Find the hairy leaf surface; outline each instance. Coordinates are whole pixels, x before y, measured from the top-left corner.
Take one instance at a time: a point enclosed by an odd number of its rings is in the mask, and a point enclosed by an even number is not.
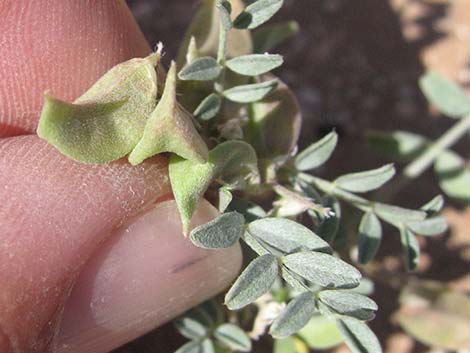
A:
[[[142,137],[129,156],[129,162],[134,165],[141,163],[144,160],[156,154],[164,152],[172,152],[186,159],[192,160],[196,162],[205,162],[208,157],[208,149],[204,141],[195,128],[191,119],[191,115],[178,104],[176,97],[176,65],[173,61],[168,72],[164,91],[162,96],[155,109],[148,120]]]
[[[343,261],[327,254],[315,252],[300,252],[283,257],[283,264],[288,268],[305,279],[323,287],[332,288],[353,288],[359,286],[361,275],[357,269]]]
[[[240,214],[236,212],[231,212],[222,214],[213,220],[199,226],[191,231],[190,238],[194,244],[200,247],[210,249],[227,248],[235,244],[243,234],[244,230],[244,217]]]
[[[85,93],[73,103],[67,103],[53,97],[46,95],[37,131],[38,136],[48,141],[68,157],[81,162],[103,164],[121,158],[130,152],[138,142],[142,135],[148,119],[155,106],[157,91],[157,79],[155,67],[159,60],[159,54],[153,54],[146,58],[133,59],[117,65],[110,70],[103,76]]]
[[[175,199],[182,221],[185,234],[189,231],[189,225],[198,202],[203,195],[214,178],[219,177],[224,181],[228,183],[235,183],[250,176],[257,177],[257,160],[256,155],[251,146],[244,142],[240,141],[227,141],[217,146],[209,152],[209,160],[205,163],[200,163],[193,161],[184,159],[178,156],[174,155],[170,158],[169,171],[170,180]]]
[[[270,254],[266,254],[257,258],[251,262],[238,278],[227,293],[225,297],[225,304],[232,310],[240,309],[254,301],[269,290],[273,284],[278,274],[278,263],[276,257]]]
[[[305,326],[316,311],[315,300],[311,292],[305,292],[292,299],[280,315],[274,321],[270,329],[270,334],[276,338],[285,338],[295,333]]]

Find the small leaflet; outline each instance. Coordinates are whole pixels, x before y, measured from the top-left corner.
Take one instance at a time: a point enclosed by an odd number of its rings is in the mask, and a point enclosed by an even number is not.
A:
[[[382,227],[380,222],[377,216],[374,213],[368,212],[363,215],[359,228],[359,239],[358,248],[359,252],[358,257],[360,264],[366,264],[375,257],[375,255],[380,245],[382,237]]]
[[[420,87],[427,99],[439,109],[443,113],[450,117],[459,118],[470,113],[470,96],[467,95],[464,90],[448,79],[437,72],[430,72],[421,77],[419,83]]]
[[[201,57],[193,60],[188,64],[179,72],[178,77],[181,80],[206,81],[210,81],[216,79],[220,75],[222,68],[213,57]]]
[[[224,91],[223,94],[226,98],[234,102],[241,103],[249,103],[258,101],[264,98],[273,91],[274,91],[278,84],[278,80],[271,80],[266,82],[251,84],[243,85],[234,87]]]
[[[371,191],[376,189],[380,187],[391,179],[395,174],[395,169],[392,163],[376,169],[355,173],[348,174],[338,177],[334,182],[337,186],[345,190],[358,193]]]
[[[283,0],[259,0],[247,6],[243,12],[236,18],[233,24],[235,28],[242,29],[252,29],[256,28],[266,22],[279,11],[283,4]]]
[[[276,54],[269,54],[254,54],[236,57],[227,61],[226,66],[231,70],[239,74],[249,76],[255,76],[264,74],[282,65],[283,63],[283,56]]]
[[[361,275],[357,269],[343,261],[331,255],[317,252],[299,252],[282,257],[283,264],[290,270],[307,280],[326,288],[353,288],[359,286]]]
[[[332,131],[320,140],[311,145],[307,148],[298,154],[295,159],[295,164],[296,168],[300,171],[305,171],[317,168],[326,162],[330,157],[335,149],[337,143],[338,137],[336,132]]]
[[[252,348],[251,340],[250,339],[243,329],[233,324],[227,323],[219,326],[215,329],[214,333],[214,337],[221,343],[225,346],[233,350],[241,352],[250,352]]]
[[[266,254],[259,257],[252,261],[237,279],[225,296],[225,303],[230,310],[235,310],[240,309],[253,302],[262,295],[269,291],[275,280],[278,274],[278,263],[276,257],[270,254]]]
[[[285,338],[295,333],[304,327],[309,321],[316,311],[316,302],[312,293],[310,292],[305,292],[292,299],[280,315],[276,319],[273,323],[270,329],[270,334],[275,338]]]
[[[234,211],[232,212],[222,214],[213,220],[199,226],[191,231],[190,237],[192,242],[197,246],[208,249],[228,248],[235,244],[243,234],[245,221],[243,216]]]

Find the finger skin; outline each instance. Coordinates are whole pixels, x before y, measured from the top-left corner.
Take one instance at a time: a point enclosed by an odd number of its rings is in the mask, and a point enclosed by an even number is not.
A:
[[[145,210],[160,197],[171,192],[167,178],[167,162],[162,158],[155,158],[135,168],[124,161],[98,166],[85,165],[71,161],[34,135],[0,140],[0,289],[0,330],[4,347],[0,346],[0,353],[12,351],[19,353],[46,352],[56,331],[64,300],[68,295],[75,278],[92,253],[108,235],[120,225]],[[4,349],[9,344],[10,350]]]
[[[124,1],[116,0],[1,0],[0,5],[0,137],[30,133],[35,132],[45,91],[66,101],[71,101],[78,97],[112,66],[133,57],[144,57],[149,53],[150,49]]]
[[[189,239],[183,237],[176,204],[173,200],[162,203],[131,224],[122,228],[104,244],[82,271],[65,309],[63,321],[58,340],[56,353],[106,353],[160,325],[225,288],[238,272],[241,262],[241,253],[238,245],[226,250],[206,250],[194,247]],[[217,210],[204,200],[193,218],[193,225],[207,222],[217,216]]]
[[[61,320],[64,303],[72,289],[78,293],[87,282],[83,279],[74,287],[75,280],[90,258],[120,225],[127,223],[152,206],[156,201],[169,196],[166,161],[157,157],[135,168],[122,161],[103,166],[90,166],[79,164],[67,159],[33,136],[0,139],[0,353],[45,353],[51,350]],[[33,133],[36,129],[44,91],[68,101],[75,99],[112,66],[127,59],[146,56],[150,50],[123,0],[1,0],[0,5],[0,78],[0,137]],[[155,315],[159,313],[167,319],[218,290],[233,274],[218,266],[222,257],[229,266],[240,258],[240,252],[231,250],[226,253],[220,252],[183,271],[193,271],[185,283],[188,287],[200,278],[201,271],[213,271],[205,276],[207,285],[191,296],[180,298],[175,306],[167,306],[168,310],[153,308]],[[141,324],[122,329],[117,337],[134,337],[162,321],[149,315]],[[110,346],[123,339],[112,338],[105,343]],[[81,333],[65,336],[75,340]],[[65,318],[64,326],[75,318]],[[171,281],[167,280],[166,288],[171,288]],[[73,343],[67,346],[73,350]]]

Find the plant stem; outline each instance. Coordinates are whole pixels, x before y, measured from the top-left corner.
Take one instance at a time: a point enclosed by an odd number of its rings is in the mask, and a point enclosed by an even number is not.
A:
[[[401,224],[374,212],[374,207],[376,203],[348,191],[337,188],[334,183],[305,173],[300,173],[299,177],[305,181],[313,183],[318,189],[328,194],[333,195],[339,199],[366,213],[367,212],[372,212],[378,216],[381,220],[399,229],[403,228]]]
[[[222,68],[221,72],[218,79],[215,83],[215,88],[216,92],[221,93],[223,92],[225,84],[225,67],[227,51],[227,37],[228,31],[224,27],[222,21],[220,21],[219,32],[219,39],[217,55],[217,62]]]
[[[414,179],[420,176],[426,169],[430,167],[438,156],[445,150],[457,142],[466,132],[470,131],[470,115],[461,119],[451,128],[445,133],[420,156],[412,162],[404,169],[403,174],[407,179]]]
[[[418,178],[423,173],[430,167],[443,151],[447,149],[457,142],[467,131],[470,131],[470,115],[461,119],[447,131],[435,142],[428,145],[422,154],[407,165],[401,174],[394,179],[388,186],[388,187],[378,192],[377,196],[381,198],[383,202],[388,202],[391,200],[414,179]]]
[[[225,66],[226,57],[227,49],[227,33],[221,21],[219,29],[219,39],[217,57],[217,61],[221,66]]]

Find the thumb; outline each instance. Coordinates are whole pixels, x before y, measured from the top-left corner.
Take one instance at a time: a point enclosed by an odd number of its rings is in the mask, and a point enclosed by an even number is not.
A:
[[[74,289],[66,305],[56,348],[57,353],[75,353],[83,352],[96,353],[107,352],[135,338],[164,323],[225,288],[239,269],[241,260],[238,245],[225,251],[207,251],[200,249],[195,249],[189,240],[183,237],[175,201],[171,200],[159,204],[156,208],[116,232],[93,257],[79,276]],[[202,202],[193,220],[194,225],[204,223],[215,217],[218,212],[207,202]]]
[[[238,269],[240,254],[238,248],[228,249],[222,253],[206,251],[195,247],[182,237],[179,227],[179,218],[174,207],[160,209],[142,217],[142,212],[154,208],[155,202],[167,198],[170,192],[165,159],[156,157],[135,168],[121,160],[104,166],[83,165],[70,160],[33,135],[0,140],[0,353],[44,353],[53,350],[58,330],[63,321],[62,342],[81,352],[104,352],[150,329],[213,294],[229,281]],[[74,296],[66,311],[76,310],[62,321],[64,304],[73,287]],[[199,221],[203,222],[215,214],[206,205]],[[91,270],[87,270],[78,284],[74,285],[86,262]],[[81,344],[92,344],[94,336],[97,349],[81,349]],[[100,248],[106,239],[112,239],[105,248]],[[129,228],[119,229],[122,225],[133,221]],[[108,342],[99,342],[100,337],[106,339],[108,334]],[[89,264],[95,253],[99,256]]]

